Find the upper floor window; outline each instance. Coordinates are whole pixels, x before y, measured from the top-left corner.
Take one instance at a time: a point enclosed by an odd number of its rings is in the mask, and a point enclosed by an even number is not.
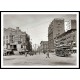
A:
[[[73,37],[73,40],[75,40],[75,34]]]
[[[6,43],[8,43],[8,40],[6,40]]]
[[[8,39],[8,36],[6,36],[6,39]]]
[[[60,25],[60,23],[57,24]]]
[[[4,43],[2,44],[5,44],[5,40]]]
[[[62,23],[62,21],[59,22]]]

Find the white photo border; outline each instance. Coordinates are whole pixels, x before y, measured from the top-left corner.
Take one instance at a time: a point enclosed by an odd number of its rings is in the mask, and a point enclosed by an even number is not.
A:
[[[8,12],[3,11],[2,13],[1,11],[1,68],[25,68],[23,69],[28,68],[35,68],[33,69],[38,68],[79,68],[79,12],[73,11],[74,12],[70,11],[72,12],[62,11],[61,12],[59,11],[55,12],[57,11],[46,12],[42,11],[44,12],[40,11],[42,12],[37,12],[31,11],[33,12],[29,11],[31,12],[24,11],[26,12],[23,12],[19,11],[21,12],[16,12],[12,11]],[[76,62],[77,60],[76,64],[77,62],[76,66],[4,66],[3,63],[3,15],[5,14],[76,14],[77,15],[76,19],[77,17],[77,59]]]

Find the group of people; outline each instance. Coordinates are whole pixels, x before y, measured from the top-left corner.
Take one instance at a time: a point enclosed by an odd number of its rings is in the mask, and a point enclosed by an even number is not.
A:
[[[25,54],[25,56],[26,58],[28,53],[31,57],[32,56],[35,54],[36,56],[36,52],[29,51],[31,52],[26,51]],[[42,53],[46,54],[46,58],[50,58],[49,54],[49,50],[46,50],[48,51],[44,53],[44,52]],[[39,54],[40,54],[40,53],[39,52]]]

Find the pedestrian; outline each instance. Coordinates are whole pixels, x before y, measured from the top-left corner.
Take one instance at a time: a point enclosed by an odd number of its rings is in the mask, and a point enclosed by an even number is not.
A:
[[[71,51],[70,49],[69,52],[68,56],[70,56],[72,52]]]
[[[39,54],[40,56],[40,52],[39,50]]]
[[[47,50],[46,56],[47,54],[46,58],[50,58],[49,55],[49,50]]]
[[[27,57],[27,52],[25,52],[25,57]]]
[[[36,52],[35,50],[35,54],[36,56]]]
[[[26,50],[25,53],[25,57],[27,57],[28,50]]]

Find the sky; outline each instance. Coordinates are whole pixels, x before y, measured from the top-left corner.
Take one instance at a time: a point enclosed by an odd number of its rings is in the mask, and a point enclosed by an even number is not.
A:
[[[30,35],[30,39],[32,42],[32,44],[38,44],[39,45],[41,41],[48,41],[48,29],[49,25],[54,18],[64,18],[66,22],[67,21],[70,19],[76,19],[76,14],[4,14],[3,17],[3,25],[5,28],[9,28],[10,27],[16,29],[16,27],[18,27],[22,30],[20,31],[24,31]]]

